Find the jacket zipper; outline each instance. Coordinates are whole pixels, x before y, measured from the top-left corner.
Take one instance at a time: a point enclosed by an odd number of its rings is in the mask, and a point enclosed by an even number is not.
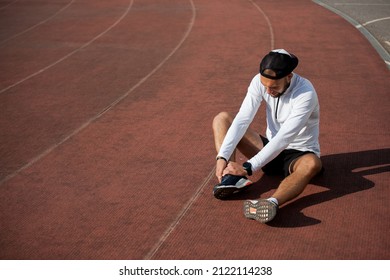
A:
[[[277,116],[279,101],[280,97],[279,95],[277,102],[275,113],[275,118],[277,121]]]

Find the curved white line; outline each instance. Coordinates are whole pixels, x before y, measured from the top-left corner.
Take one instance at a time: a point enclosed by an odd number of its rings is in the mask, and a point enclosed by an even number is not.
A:
[[[345,6],[349,5],[364,6],[385,6],[390,5],[390,4],[382,3],[334,3],[335,6]]]
[[[124,99],[133,91],[141,85],[148,79],[166,63],[176,52],[182,45],[189,35],[194,25],[196,12],[195,11],[195,7],[192,0],[190,0],[192,8],[192,12],[193,14],[189,26],[187,30],[182,38],[173,50],[149,73],[144,77],[136,84],[121,96],[97,114],[84,123],[79,127],[60,141],[48,148],[43,152],[29,161],[28,163],[21,167],[17,170],[0,180],[0,185],[12,178],[22,171],[29,167],[43,158],[54,150],[87,127],[93,122],[98,119]],[[131,0],[131,5],[133,2]]]
[[[51,64],[39,70],[34,73],[15,83],[1,90],[0,89],[0,94],[5,92],[10,89],[38,75],[56,65],[70,57],[74,54],[90,45],[108,32],[123,20],[123,19],[129,12],[133,4],[134,0],[130,0],[129,4],[127,8],[120,18],[104,31],[80,47],[71,52],[70,53]]]
[[[331,6],[320,0],[312,0],[312,1],[321,6],[327,9],[344,18],[345,19],[362,33],[378,53],[386,64],[389,66],[390,56],[388,52],[382,45],[365,27],[360,24],[354,19],[340,10],[337,9]]]
[[[373,20],[367,22],[362,24],[364,26],[368,25],[372,23],[379,22],[377,21],[389,20],[390,18],[390,17],[384,17],[386,18],[381,18]]]
[[[252,3],[258,11],[262,14],[266,21],[268,25],[270,34],[270,38],[271,46],[270,50],[273,50],[274,48],[274,33],[272,25],[270,20],[265,12],[252,0],[247,0]]]
[[[55,13],[46,19],[30,27],[25,30],[14,35],[2,41],[0,41],[0,45],[4,44],[4,43],[17,37],[28,32],[45,23],[53,18],[62,12],[66,9],[77,0],[71,0],[71,2],[70,2]]]
[[[14,1],[9,3],[4,5],[5,6],[0,7],[0,10],[6,9],[7,7],[19,1],[17,0]]]
[[[163,234],[157,243],[148,253],[143,259],[149,260],[147,259],[152,259],[167,239],[170,235],[175,229],[181,221],[183,217],[187,214],[188,210],[192,207],[193,203],[197,200],[201,192],[206,185],[208,185],[211,179],[215,173],[215,166],[208,175],[203,182],[198,188],[194,194],[184,206],[174,221],[170,225],[167,229]],[[255,3],[251,0],[249,0],[262,14],[266,20],[269,27],[270,33],[271,45],[271,49],[274,49],[274,34],[271,22],[265,12]]]
[[[153,258],[154,256],[158,251],[169,236],[181,221],[182,218],[187,214],[188,210],[192,207],[193,203],[197,200],[205,186],[208,185],[212,177],[214,176],[215,172],[215,166],[208,175],[203,182],[196,190],[194,194],[184,206],[177,217],[166,230],[157,243],[148,253],[144,258],[145,260],[149,260]]]

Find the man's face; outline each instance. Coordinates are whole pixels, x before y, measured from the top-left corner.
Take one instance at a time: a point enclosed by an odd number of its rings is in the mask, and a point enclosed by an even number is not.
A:
[[[289,86],[292,75],[291,74],[283,78],[277,80],[273,80],[260,75],[260,78],[261,82],[266,89],[266,92],[270,95],[275,98],[281,96],[288,87]]]

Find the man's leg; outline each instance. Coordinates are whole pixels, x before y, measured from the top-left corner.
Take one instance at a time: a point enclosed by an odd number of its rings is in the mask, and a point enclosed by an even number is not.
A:
[[[237,146],[238,150],[247,158],[251,158],[259,152],[263,144],[259,135],[249,128]],[[213,123],[214,140],[217,153],[219,152],[220,148],[229,128],[233,122],[233,118],[229,114],[225,112],[221,112],[214,118]],[[231,158],[227,160],[235,161],[235,154],[233,154]]]
[[[276,198],[279,205],[281,205],[295,198],[303,192],[305,188],[312,178],[320,172],[322,168],[322,161],[314,154],[310,153],[302,156],[297,159],[293,164],[292,168],[291,168],[293,172],[282,181],[275,192],[272,197]]]
[[[266,223],[270,221],[275,217],[278,207],[286,202],[295,198],[302,193],[305,188],[312,178],[321,171],[322,167],[321,160],[314,154],[309,153],[302,156],[295,160],[291,167],[292,173],[282,181],[271,198],[252,201],[251,199],[244,202],[244,214],[247,218],[256,220],[262,223]]]
[[[218,199],[225,199],[229,197],[233,194],[244,190],[253,183],[248,178],[241,176],[228,175],[224,176],[227,165],[228,163],[221,159],[216,162],[215,174],[219,182],[220,183],[213,188],[213,195]],[[226,112],[221,112],[213,119],[213,127],[215,146],[218,153],[229,129],[234,119]],[[250,158],[258,153],[261,141],[260,136],[253,131],[249,129],[248,130],[239,143],[237,147],[246,157]],[[235,162],[235,150],[228,161]]]

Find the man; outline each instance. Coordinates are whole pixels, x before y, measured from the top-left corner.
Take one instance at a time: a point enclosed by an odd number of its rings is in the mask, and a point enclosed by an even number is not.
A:
[[[272,220],[280,206],[301,194],[312,178],[322,170],[322,164],[320,159],[319,130],[319,107],[317,95],[313,86],[309,81],[293,72],[298,64],[298,58],[284,49],[270,51],[262,60],[260,64],[260,73],[253,78],[250,84],[245,98],[238,113],[234,119],[226,112],[219,113],[213,120],[213,128],[215,144],[217,150],[216,175],[220,184],[215,186],[213,191],[215,198],[224,199],[235,193],[245,189],[252,183],[247,177],[256,171],[262,169],[265,174],[282,174],[284,178],[270,199],[248,200],[244,202],[244,214],[246,218],[254,219],[262,223],[266,223]],[[264,101],[266,105],[266,116],[267,122],[266,137],[261,136],[249,128],[260,106]],[[248,160],[242,166],[235,161],[235,151],[236,147]]]

